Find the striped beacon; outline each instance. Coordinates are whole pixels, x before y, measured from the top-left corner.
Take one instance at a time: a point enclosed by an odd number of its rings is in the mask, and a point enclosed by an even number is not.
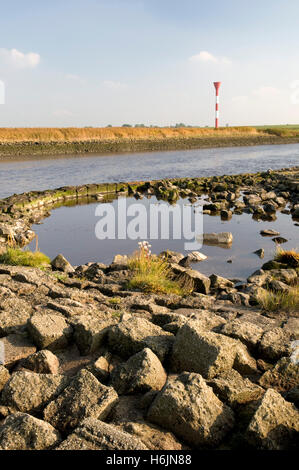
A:
[[[215,123],[215,128],[218,129],[219,125],[219,90],[221,83],[222,82],[214,82],[214,84],[216,92],[216,106]]]

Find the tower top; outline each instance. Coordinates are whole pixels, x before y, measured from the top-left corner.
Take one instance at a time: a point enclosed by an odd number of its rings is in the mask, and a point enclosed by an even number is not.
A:
[[[222,82],[214,82],[214,85],[215,87],[217,93],[220,87],[221,83]]]

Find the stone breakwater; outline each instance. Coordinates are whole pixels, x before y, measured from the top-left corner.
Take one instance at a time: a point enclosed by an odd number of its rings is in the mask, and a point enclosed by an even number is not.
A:
[[[230,218],[233,212],[238,215],[244,212],[251,213],[256,219],[267,220],[275,220],[277,210],[290,214],[295,220],[299,218],[299,168],[294,168],[260,173],[198,178],[187,178],[145,182],[124,183],[90,184],[79,186],[66,186],[54,190],[38,191],[16,195],[0,200],[0,252],[8,245],[24,246],[33,240],[35,235],[31,228],[32,224],[38,223],[50,215],[50,211],[57,206],[95,201],[100,201],[107,196],[116,197],[122,194],[133,196],[137,199],[154,195],[159,199],[174,203],[180,198],[186,198],[191,202],[196,202],[197,198],[204,194],[208,196],[204,208],[204,213],[221,215],[224,219]]]
[[[208,278],[178,264],[181,254],[171,253],[170,265],[175,276],[177,269],[194,279],[194,292],[187,296],[146,294],[125,290],[130,274],[126,257],[116,256],[113,264],[92,263],[74,268],[60,255],[48,270],[0,265],[0,449],[118,450],[150,449],[155,450],[206,449],[292,449],[299,445],[299,312],[266,314],[255,305],[255,292],[271,279],[286,285],[299,280],[295,269],[279,269],[257,272],[238,290],[232,281],[214,275]]]
[[[174,279],[183,276],[194,285],[192,294],[181,296],[170,294],[147,294],[126,289],[131,274],[126,257],[117,255],[111,265],[95,262],[73,268],[61,254],[45,269],[0,265],[0,449],[118,450],[245,449],[295,449],[299,442],[299,312],[266,313],[257,306],[257,295],[270,285],[281,292],[298,283],[298,268],[275,262],[267,263],[241,284],[214,274],[209,278],[187,266],[182,253],[169,252],[167,260]],[[298,169],[258,174],[140,183],[105,187],[93,185],[15,196],[1,202],[1,227],[10,227],[9,237],[2,233],[3,250],[12,242],[22,244],[35,235],[14,228],[21,221],[29,232],[32,222],[43,219],[57,203],[78,202],[87,196],[101,199],[106,194],[125,193],[139,198],[152,195],[173,202],[180,196],[192,200],[202,193],[209,196],[205,210],[224,216],[224,211],[250,211],[253,215],[271,220],[277,210],[286,210],[296,221],[299,205]],[[18,232],[26,237],[17,239]]]

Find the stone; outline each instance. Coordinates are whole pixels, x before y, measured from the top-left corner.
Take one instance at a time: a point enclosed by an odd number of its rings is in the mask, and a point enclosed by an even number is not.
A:
[[[219,233],[208,233],[210,234],[205,233],[197,238],[198,241],[202,241],[205,244],[218,245],[231,245],[233,241],[233,234],[230,232],[221,232]]]
[[[187,323],[180,329],[175,339],[171,356],[171,364],[174,371],[179,372],[186,371],[199,373],[205,378],[211,378],[223,371],[230,370],[233,366],[236,354],[236,341],[223,335],[203,330],[200,323],[195,320]]]
[[[69,435],[66,440],[61,443],[56,449],[65,451],[74,450],[94,450],[119,451],[147,450],[147,448],[141,441],[141,440],[127,433],[120,430],[115,426],[103,422],[97,419],[91,418],[87,418],[82,421],[72,434]]]
[[[274,367],[266,371],[259,380],[259,384],[265,388],[271,388],[275,389],[280,392],[288,391],[297,386],[299,386],[299,362],[293,361],[290,358],[284,357],[278,361]]]
[[[201,253],[197,251],[194,251],[190,253],[189,252],[188,256],[191,262],[198,262],[203,261],[207,259],[207,256],[202,253]]]
[[[59,366],[59,359],[50,351],[46,350],[42,350],[29,356],[21,362],[21,366],[26,369],[42,374],[58,374]]]
[[[271,240],[273,241],[277,244],[280,244],[278,245],[285,243],[289,241],[283,237],[275,237]]]
[[[72,325],[74,329],[74,339],[82,355],[87,355],[97,350],[103,343],[107,335],[108,329],[111,325],[115,324],[117,320],[108,314],[104,314],[99,317],[95,317],[88,315],[82,315],[76,318],[72,321]]]
[[[192,446],[204,448],[215,447],[221,442],[226,435],[234,427],[234,418],[232,410],[221,402],[216,396],[213,391],[206,383],[200,374],[190,373],[184,372],[176,378],[168,382],[161,392],[160,391],[148,411],[147,418],[149,421],[159,425],[171,431],[176,435]]]
[[[295,449],[298,444],[299,422],[299,412],[294,405],[285,401],[279,393],[272,389],[268,389],[261,401],[246,431],[246,437],[249,443],[258,449],[265,450],[278,450]]]
[[[58,254],[55,259],[52,260],[51,263],[52,268],[57,270],[62,271],[66,273],[71,273],[75,272],[75,269],[73,267],[62,254]]]
[[[4,387],[1,397],[1,403],[18,411],[33,414],[41,411],[46,406],[49,401],[54,399],[66,386],[70,380],[66,376],[47,374],[39,374],[27,371],[16,371],[11,377]]]
[[[112,385],[118,394],[145,393],[151,390],[161,390],[165,384],[167,376],[163,367],[159,359],[149,348],[146,348],[133,356],[124,364],[122,364],[113,370],[111,380]]]
[[[229,371],[217,376],[207,383],[213,388],[214,392],[219,398],[222,401],[226,402],[230,406],[234,408],[241,404],[249,403],[249,402],[257,400],[264,394],[264,390],[259,386],[253,383],[248,379],[243,379],[241,375],[233,369]]]
[[[273,229],[264,229],[260,231],[260,234],[263,236],[279,236],[280,234],[279,232]]]
[[[221,332],[223,334],[233,338],[238,339],[247,346],[249,350],[254,350],[257,348],[259,340],[260,340],[264,332],[261,327],[252,323],[235,319],[235,320],[228,322],[222,327]]]
[[[36,348],[34,345],[26,336],[18,334],[12,334],[0,339],[0,363],[8,368],[13,367],[19,360],[23,359],[36,352]]]
[[[4,366],[0,365],[0,393],[4,387],[4,386],[7,382],[9,380],[10,376],[9,372]]]
[[[234,283],[231,281],[223,277],[213,274],[210,276],[209,276],[211,283],[211,287],[214,289],[221,289],[221,290],[226,288],[229,287],[229,288],[234,286]]]
[[[28,320],[27,328],[30,335],[39,349],[47,349],[51,351],[55,351],[61,349],[63,349],[68,346],[70,338],[72,334],[72,328],[61,315],[55,314],[35,314]]]
[[[188,286],[192,287],[195,292],[201,293],[206,295],[209,294],[210,286],[210,279],[206,276],[195,270],[191,269],[185,269],[180,275],[180,280],[185,284]]]
[[[110,374],[110,366],[109,362],[110,358],[110,354],[109,353],[105,356],[100,356],[92,365],[88,367],[88,369],[100,382],[104,381],[105,382],[108,378]]]
[[[172,346],[174,338],[173,335],[165,331],[158,326],[153,324],[145,319],[137,317],[133,317],[125,321],[122,321],[116,325],[112,326],[109,330],[108,335],[108,344],[111,350],[123,357],[127,358],[147,347],[151,349],[158,357],[163,362],[170,350]]]
[[[291,349],[289,338],[289,335],[286,330],[282,330],[284,329],[277,327],[273,329],[264,333],[259,344],[259,352],[262,358],[275,362],[284,356],[289,356]]]
[[[6,336],[10,334],[22,333],[25,329],[27,321],[30,317],[32,307],[24,300],[12,295],[11,292],[8,298],[1,299],[0,304],[0,337]]]
[[[265,252],[263,248],[259,249],[255,251],[254,250],[254,254],[255,254],[261,258],[261,259],[264,258]]]
[[[16,413],[7,417],[4,422],[0,427],[0,450],[10,450],[14,451],[19,450],[49,450],[58,445],[61,439],[59,432],[54,429],[50,424],[25,413]]]
[[[233,366],[235,370],[236,370],[242,375],[246,376],[250,376],[258,374],[258,370],[256,361],[249,353],[245,345],[239,341],[237,341],[236,348],[236,354],[234,364]]]
[[[51,424],[57,429],[64,431],[75,428],[85,418],[92,417],[103,421],[108,415],[118,399],[118,395],[113,388],[105,386],[98,381],[95,376],[86,370],[82,369],[73,379],[71,382],[57,398],[50,402],[44,410],[44,419]]]

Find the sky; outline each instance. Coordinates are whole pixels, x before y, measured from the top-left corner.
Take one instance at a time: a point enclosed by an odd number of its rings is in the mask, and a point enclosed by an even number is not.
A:
[[[220,98],[220,125],[258,125],[299,123],[299,0],[214,0],[210,2],[198,0],[27,0],[0,0],[0,104],[0,127],[100,126],[130,124],[138,124],[167,126],[182,122],[188,125],[212,126],[214,122],[215,96],[213,81],[221,81]]]

